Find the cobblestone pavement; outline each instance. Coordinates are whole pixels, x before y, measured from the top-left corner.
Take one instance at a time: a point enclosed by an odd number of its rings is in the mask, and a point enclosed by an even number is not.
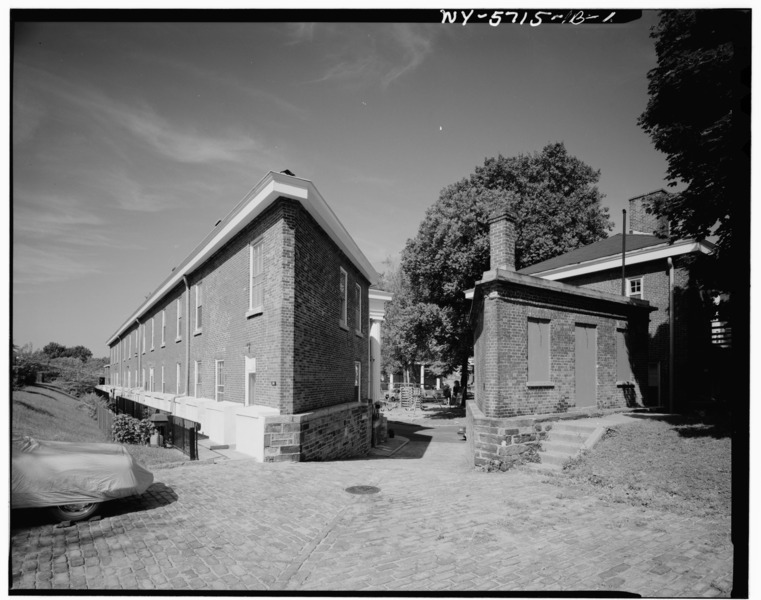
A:
[[[645,596],[728,596],[731,590],[732,552],[728,524],[601,501],[557,486],[545,476],[522,472],[482,473],[468,469],[464,445],[464,444],[410,441],[394,457],[320,463],[264,464],[242,459],[155,471],[156,482],[142,497],[109,502],[101,519],[59,529],[38,511],[14,511],[11,532],[11,589],[146,590],[276,590],[427,591],[574,591],[595,590],[636,593]],[[351,486],[376,486],[380,492],[355,496],[344,490]]]

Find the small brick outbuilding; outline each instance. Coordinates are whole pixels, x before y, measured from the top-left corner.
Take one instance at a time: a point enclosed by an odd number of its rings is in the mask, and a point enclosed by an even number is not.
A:
[[[516,234],[514,220],[508,213],[495,215],[490,224],[491,268],[467,295],[473,299],[471,321],[474,333],[474,401],[468,403],[468,428],[476,465],[508,452],[494,433],[514,429],[509,421],[518,417],[622,407],[641,406],[647,379],[648,326],[650,307],[647,301],[582,288],[515,272],[514,255]]]

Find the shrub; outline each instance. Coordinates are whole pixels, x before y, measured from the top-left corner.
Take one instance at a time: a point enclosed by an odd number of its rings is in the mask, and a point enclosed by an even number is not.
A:
[[[121,414],[114,418],[112,429],[114,441],[127,444],[148,444],[154,427],[153,423],[146,419],[140,420],[125,414]]]

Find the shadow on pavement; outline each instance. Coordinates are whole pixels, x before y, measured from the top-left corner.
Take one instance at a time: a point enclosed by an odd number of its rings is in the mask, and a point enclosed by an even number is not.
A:
[[[146,492],[139,496],[134,496],[103,502],[99,512],[93,519],[114,517],[168,505],[178,500],[177,494],[169,487],[159,482],[151,485]],[[11,514],[11,532],[49,525],[56,525],[60,522],[45,508],[27,508],[23,509],[12,509]]]

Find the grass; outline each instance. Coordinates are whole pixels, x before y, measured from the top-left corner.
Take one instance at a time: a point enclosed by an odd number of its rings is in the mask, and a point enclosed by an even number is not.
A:
[[[45,388],[31,386],[12,393],[12,429],[13,437],[28,436],[41,440],[80,442],[109,442],[108,438],[99,428],[96,421],[89,417],[86,404],[61,393]],[[153,448],[148,446],[125,444],[126,448],[138,463],[148,468],[175,466],[189,460],[177,449]]]
[[[571,462],[564,470],[566,476],[552,482],[576,488],[610,501],[699,516],[722,518],[731,516],[731,438],[727,422],[679,417],[666,417],[656,418],[649,416],[636,423],[619,426],[611,430],[592,451]]]

